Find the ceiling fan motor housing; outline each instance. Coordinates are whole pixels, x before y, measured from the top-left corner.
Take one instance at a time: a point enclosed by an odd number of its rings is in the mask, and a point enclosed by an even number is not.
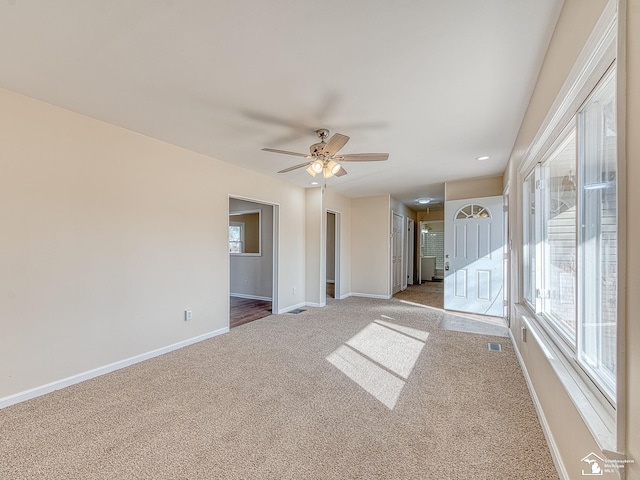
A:
[[[316,130],[316,133],[323,143],[325,142],[326,138],[328,138],[329,134],[330,133],[328,129],[323,129],[325,128]]]
[[[322,142],[311,145],[310,150],[311,155],[315,157],[321,155],[326,144],[325,142]]]

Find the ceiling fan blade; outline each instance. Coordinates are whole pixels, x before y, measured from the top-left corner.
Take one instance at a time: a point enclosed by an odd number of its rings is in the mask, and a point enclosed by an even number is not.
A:
[[[337,133],[335,133],[329,140],[325,145],[322,153],[327,154],[333,156],[349,141],[350,137]]]
[[[306,158],[310,158],[310,156],[309,155],[300,153],[281,150],[268,148],[263,148],[262,150],[264,151],[282,154],[284,154],[302,157]]]
[[[338,171],[338,172],[334,174],[337,177],[339,177],[347,174],[347,171],[341,165],[341,167]]]
[[[349,154],[341,155],[338,161],[386,161],[389,157],[389,153],[361,153],[359,154]]]
[[[276,173],[286,173],[291,171],[297,169],[308,166],[309,164],[309,162],[304,162],[306,163],[299,164],[279,171]]]
[[[243,111],[242,113],[248,118],[260,122],[268,124],[283,126],[291,128],[295,130],[311,130],[311,129],[294,121],[255,111]]]

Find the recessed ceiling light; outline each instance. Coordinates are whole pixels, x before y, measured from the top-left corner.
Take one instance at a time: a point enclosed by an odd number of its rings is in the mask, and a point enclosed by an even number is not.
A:
[[[479,156],[481,157],[477,157],[478,162],[479,161],[483,161],[487,160],[491,158],[490,156]]]
[[[314,182],[316,181],[312,182],[311,181],[311,185],[318,185],[318,182]]]
[[[431,201],[431,199],[429,198],[421,198],[417,200],[417,203],[425,205],[425,204],[429,204]]]

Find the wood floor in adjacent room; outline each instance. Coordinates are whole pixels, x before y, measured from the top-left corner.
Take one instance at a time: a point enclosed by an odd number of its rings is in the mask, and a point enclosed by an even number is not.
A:
[[[231,296],[230,299],[230,329],[268,316],[272,314],[272,302],[268,301],[242,298]]]

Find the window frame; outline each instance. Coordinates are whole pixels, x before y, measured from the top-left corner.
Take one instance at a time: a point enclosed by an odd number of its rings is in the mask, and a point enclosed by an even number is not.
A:
[[[244,255],[244,236],[245,226],[244,222],[239,222],[229,221],[229,228],[234,227],[240,227],[240,241],[235,241],[229,240],[229,255]],[[238,253],[231,250],[231,243],[238,243],[240,247]]]
[[[549,328],[542,316],[538,299],[531,303],[525,299],[526,240],[524,223],[527,219],[525,202],[527,197],[524,188],[532,173],[572,118],[576,116],[610,70],[615,70],[617,131],[617,180],[624,177],[625,169],[624,142],[624,102],[625,81],[624,62],[618,62],[618,50],[623,48],[618,41],[619,22],[616,1],[609,1],[560,91],[526,153],[517,173],[518,188],[523,188],[520,213],[524,215],[521,227],[522,241],[522,255],[518,264],[517,296],[514,305],[514,310],[534,337],[597,443],[604,450],[615,452],[624,452],[625,434],[625,414],[624,403],[626,387],[625,381],[624,334],[624,288],[618,288],[617,302],[616,347],[616,389],[614,397],[609,397],[575,359],[578,350],[571,348],[553,328]],[[618,287],[624,277],[624,233],[625,195],[623,182],[617,182],[617,282]]]
[[[233,225],[238,226],[242,225],[241,234],[241,252],[228,252],[232,256],[255,257],[262,257],[262,209],[251,209],[247,210],[240,210],[229,212],[229,226]],[[250,242],[246,237],[246,230],[247,230],[245,222],[242,222],[231,220],[235,217],[239,217],[250,214],[253,215],[253,214],[257,215],[257,225],[251,224],[257,231],[257,238],[252,237]],[[247,245],[252,245],[257,243],[257,251],[247,251]],[[253,227],[250,231],[254,229]]]
[[[536,177],[541,184],[541,188],[536,188],[536,214],[537,218],[535,223],[536,229],[537,249],[536,256],[538,272],[544,274],[536,276],[536,312],[546,323],[562,340],[566,344],[568,349],[574,352],[576,351],[576,338],[572,340],[559,323],[559,319],[555,319],[551,314],[546,311],[545,302],[551,296],[546,293],[551,292],[550,286],[551,282],[548,261],[550,256],[547,236],[548,228],[545,224],[550,209],[547,194],[550,190],[550,184],[548,174],[548,165],[553,159],[553,155],[563,148],[570,139],[574,137],[576,149],[578,141],[577,136],[577,114],[572,117],[536,167],[537,172]],[[577,257],[578,246],[577,225],[574,235],[574,243]],[[577,277],[574,286],[576,297],[580,295]],[[577,301],[574,316],[574,329],[577,329]],[[578,167],[576,153],[576,172]]]

